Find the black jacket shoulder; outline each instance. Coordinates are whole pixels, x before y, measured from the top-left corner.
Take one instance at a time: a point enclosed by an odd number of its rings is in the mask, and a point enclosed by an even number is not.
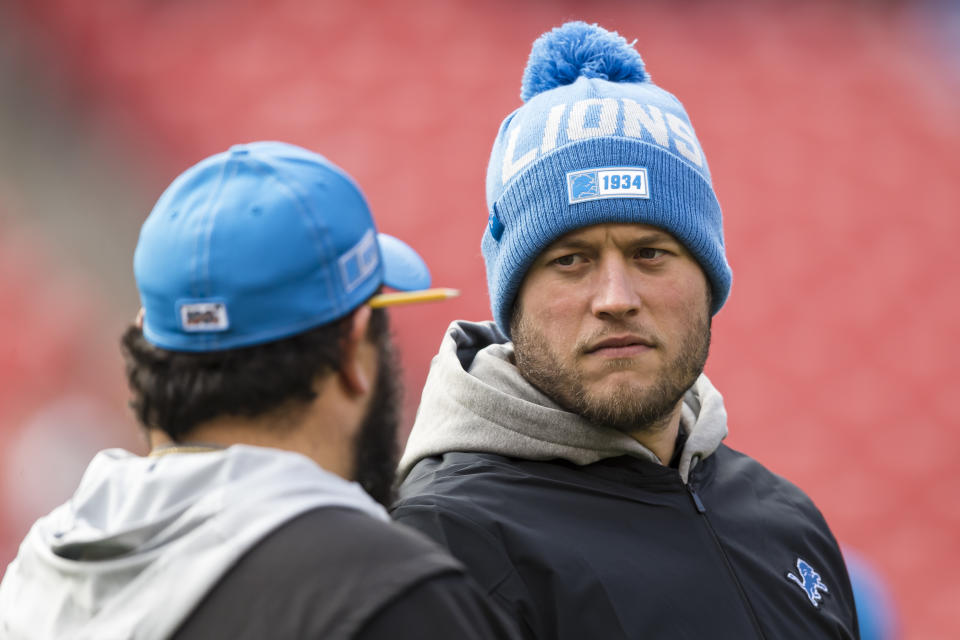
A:
[[[513,638],[508,625],[466,575],[461,564],[427,538],[403,525],[380,521],[355,509],[326,507],[312,510],[281,526],[243,556],[210,591],[173,637],[179,640],[220,637],[241,638],[354,638],[361,640],[449,637],[480,638]],[[449,635],[433,635],[438,629]]]

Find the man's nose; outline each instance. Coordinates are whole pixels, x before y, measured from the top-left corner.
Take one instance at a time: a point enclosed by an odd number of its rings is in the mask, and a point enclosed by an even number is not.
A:
[[[592,300],[592,311],[597,317],[620,318],[628,317],[637,314],[642,303],[635,279],[635,275],[631,274],[629,266],[619,259],[607,259],[601,261],[597,274],[595,289]]]

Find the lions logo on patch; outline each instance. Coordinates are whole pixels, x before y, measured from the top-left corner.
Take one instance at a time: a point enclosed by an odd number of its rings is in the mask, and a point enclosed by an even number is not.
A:
[[[570,181],[570,191],[572,199],[578,200],[588,196],[594,196],[598,195],[598,184],[596,171],[587,173],[581,173],[571,176]]]
[[[821,577],[810,564],[798,557],[796,564],[798,576],[791,572],[786,575],[787,578],[795,583],[802,588],[813,606],[818,607],[822,597],[822,593],[828,593],[829,591],[826,585],[821,581]]]

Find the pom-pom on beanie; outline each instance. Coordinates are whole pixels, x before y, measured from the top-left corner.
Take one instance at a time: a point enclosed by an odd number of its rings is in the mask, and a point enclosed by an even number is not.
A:
[[[573,229],[603,223],[642,223],[667,230],[691,252],[705,273],[712,289],[712,313],[719,311],[728,296],[732,275],[725,254],[720,207],[714,192],[706,160],[683,106],[674,96],[652,83],[639,54],[623,37],[595,25],[573,21],[546,33],[535,41],[523,76],[521,96],[524,104],[504,119],[495,140],[488,168],[486,186],[489,219],[482,243],[493,316],[500,328],[509,335],[511,313],[520,286],[532,262],[551,243]]]

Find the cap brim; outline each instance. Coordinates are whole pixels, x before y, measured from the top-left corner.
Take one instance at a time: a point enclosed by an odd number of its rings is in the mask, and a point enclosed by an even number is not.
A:
[[[383,263],[383,277],[385,285],[399,291],[380,294],[372,297],[368,303],[374,308],[404,304],[443,300],[458,296],[460,291],[452,289],[430,289],[431,277],[428,267],[416,251],[402,241],[388,234],[378,233],[378,242]]]
[[[369,299],[368,304],[373,308],[379,308],[398,305],[438,301],[450,299],[459,296],[459,290],[446,288],[433,288],[415,291],[394,292],[379,294],[374,296]]]
[[[412,291],[429,288],[431,283],[431,277],[428,267],[420,256],[408,245],[402,241],[390,235],[379,233],[377,237],[383,264],[383,274],[384,284],[394,289],[402,291]]]

